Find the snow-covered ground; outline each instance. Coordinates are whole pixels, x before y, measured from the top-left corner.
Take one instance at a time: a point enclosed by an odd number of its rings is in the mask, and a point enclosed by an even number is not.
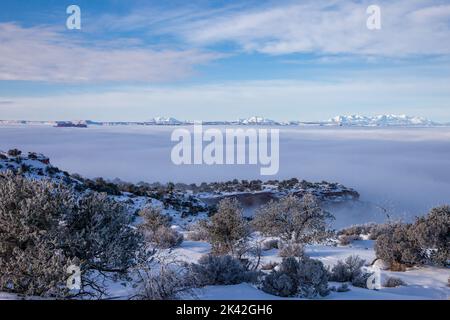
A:
[[[447,283],[450,276],[450,269],[431,267],[416,267],[403,272],[379,271],[382,286],[388,277],[394,277],[402,279],[407,285],[395,288],[389,288],[383,287],[377,290],[362,289],[349,284],[350,291],[341,293],[333,292],[321,299],[346,300],[413,300],[417,299],[424,300],[443,300],[450,299],[450,288]],[[369,240],[358,240],[347,246],[337,246],[311,245],[306,248],[306,254],[312,258],[320,260],[327,266],[332,267],[339,260],[343,260],[351,255],[358,255],[370,265],[375,259],[375,254],[373,248],[374,242]],[[264,300],[283,299],[263,292],[251,284],[244,283],[239,285],[221,286],[209,286],[195,291],[198,299],[213,300]],[[203,255],[209,253],[210,245],[204,242],[190,241],[185,241],[180,247],[172,251],[175,256],[188,262],[195,262]],[[263,252],[262,264],[281,261],[277,249]],[[330,282],[330,286],[338,287],[340,283]],[[367,271],[374,271],[373,267],[367,267]]]

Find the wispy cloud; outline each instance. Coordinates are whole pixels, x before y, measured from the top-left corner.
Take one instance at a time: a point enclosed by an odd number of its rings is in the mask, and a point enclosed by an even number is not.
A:
[[[140,44],[139,40],[128,39],[125,47],[118,47],[117,43],[101,42],[94,44],[80,38],[72,38],[52,28],[39,26],[26,28],[13,23],[0,23],[0,80],[19,80],[61,82],[161,82],[177,80],[191,75],[196,65],[203,64],[219,57],[219,54],[194,50],[153,49]]]
[[[289,2],[256,8],[233,10],[224,13],[187,21],[177,21],[167,26],[166,31],[176,34],[189,43],[199,46],[207,46],[230,41],[240,46],[242,50],[276,55],[297,53],[375,55],[394,56],[440,54],[450,54],[450,5],[435,0],[426,2],[415,0],[377,1],[381,8],[382,30],[373,31],[366,29],[367,8],[374,1],[348,1],[311,0],[298,3]]]

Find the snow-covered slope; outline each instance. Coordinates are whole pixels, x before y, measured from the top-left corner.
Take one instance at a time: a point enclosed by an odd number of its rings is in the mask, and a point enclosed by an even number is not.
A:
[[[21,151],[15,149],[7,152],[0,151],[0,172],[11,171],[32,179],[38,179],[49,178],[55,181],[71,184],[80,184],[80,181],[74,178],[68,173],[57,168],[51,165],[49,158],[41,154],[31,152],[24,156]]]

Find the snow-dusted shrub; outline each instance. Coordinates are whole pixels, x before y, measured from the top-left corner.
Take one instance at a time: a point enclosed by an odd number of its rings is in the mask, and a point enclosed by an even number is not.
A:
[[[343,246],[347,246],[351,244],[352,242],[352,240],[350,236],[343,235],[338,238],[339,242],[339,245]]]
[[[145,233],[150,232],[154,232],[161,227],[170,227],[171,217],[165,214],[163,214],[161,208],[157,207],[146,207],[139,212],[139,214],[143,219],[143,223],[139,225],[139,229]]]
[[[66,293],[67,266],[74,264],[81,268],[83,280],[91,270],[118,272],[124,272],[132,264],[135,253],[139,248],[140,237],[129,225],[130,219],[124,207],[101,194],[93,193],[80,195],[63,185],[53,183],[47,180],[29,180],[12,173],[0,174],[0,290],[39,296],[60,296]]]
[[[278,249],[279,245],[279,241],[276,239],[268,239],[270,240],[265,240],[262,244],[262,250],[267,251],[274,249]]]
[[[212,252],[215,254],[227,254],[229,253],[234,254],[236,250],[236,246],[245,241],[249,234],[249,227],[247,222],[243,216],[243,210],[236,199],[227,198],[220,201],[217,207],[217,212],[208,220],[203,221],[202,226],[207,233],[209,242],[212,244]]]
[[[401,286],[405,286],[406,285],[404,281],[402,279],[395,277],[388,277],[385,282],[384,287],[393,288]]]
[[[170,228],[171,217],[165,214],[163,214],[161,208],[157,207],[146,207],[138,213],[143,218],[143,222],[138,226],[139,231],[142,233],[147,243],[154,245],[156,247],[165,249],[174,247],[179,245],[183,240],[183,235],[174,230]]]
[[[355,225],[342,229],[338,232],[338,235],[353,236],[357,236],[370,234],[375,224],[371,223],[369,224]]]
[[[216,285],[229,285],[238,284],[244,282],[251,282],[255,281],[257,274],[254,272],[247,270],[239,260],[228,255],[222,256],[205,255],[200,258],[198,262],[191,265],[191,272],[192,276],[197,282],[199,286]]]
[[[299,279],[300,296],[310,299],[319,296],[325,296],[329,294],[328,283],[328,273],[322,262],[318,260],[308,258],[304,258],[300,260],[300,266],[298,274]]]
[[[427,216],[418,218],[411,228],[411,234],[417,241],[422,249],[427,253],[427,257],[430,262],[437,265],[446,266],[450,260],[450,206],[442,206],[431,209]]]
[[[150,263],[146,261],[136,266],[134,276],[137,280],[137,293],[134,299],[143,300],[174,300],[191,297],[195,294],[192,291],[195,285],[194,279],[190,277],[188,266],[184,263],[177,261],[170,256],[164,256],[160,257],[156,256]]]
[[[280,251],[279,251],[278,255],[283,258],[292,257],[302,258],[304,255],[304,248],[302,244],[296,243],[281,243]]]
[[[322,239],[326,233],[327,225],[327,221],[333,217],[331,214],[321,209],[317,200],[313,195],[307,194],[301,199],[295,196],[290,195],[276,202],[272,201],[258,209],[253,220],[253,224],[256,230],[260,231],[263,235],[279,237],[285,242],[308,243]]]
[[[347,246],[351,244],[352,244],[353,241],[356,241],[361,239],[360,236],[356,235],[342,235],[338,237],[339,241],[339,244],[342,246]]]
[[[208,239],[208,233],[202,225],[201,223],[197,223],[191,226],[190,227],[188,232],[186,235],[186,239],[192,241],[207,241]]]
[[[60,223],[61,213],[71,209],[72,204],[69,192],[60,186],[54,185],[47,181],[31,181],[9,172],[0,175],[0,291],[5,291],[29,295],[42,296],[62,296],[66,294],[65,283],[67,277],[66,270],[71,263],[70,259],[62,250],[58,249],[60,242]]]
[[[140,246],[141,240],[140,234],[131,227],[132,218],[124,205],[113,200],[103,193],[90,192],[84,195],[77,200],[73,211],[65,215],[65,224],[64,249],[70,257],[78,257],[83,263],[83,267],[87,270],[93,270],[125,273],[129,267],[133,265],[135,255]]]
[[[279,296],[285,297],[298,295],[307,298],[314,298],[318,296],[324,296],[329,293],[328,284],[327,272],[322,262],[305,257],[299,260],[299,262],[295,257],[284,258],[278,270],[273,271],[267,276],[265,278],[262,285],[262,290],[268,293]]]
[[[377,240],[379,236],[385,233],[390,232],[392,225],[391,223],[384,223],[382,224],[374,224],[370,231],[369,238],[371,240]]]
[[[173,248],[178,246],[182,243],[184,239],[183,234],[182,234],[175,230],[171,228],[163,226],[162,226],[157,229],[153,235],[152,240],[158,248],[165,249]]]
[[[392,269],[392,265],[400,265],[410,266],[420,264],[423,260],[423,252],[411,231],[411,225],[403,224],[394,224],[377,238],[375,246],[376,256],[386,262],[390,264]]]
[[[275,271],[265,277],[262,287],[263,291],[270,294],[282,297],[289,297],[294,296],[298,294],[298,286],[294,279],[285,273],[277,272]]]
[[[347,257],[344,261],[339,260],[336,265],[332,267],[329,277],[330,281],[339,282],[350,282],[357,277],[362,273],[361,269],[364,265],[366,261],[357,256],[352,256]]]

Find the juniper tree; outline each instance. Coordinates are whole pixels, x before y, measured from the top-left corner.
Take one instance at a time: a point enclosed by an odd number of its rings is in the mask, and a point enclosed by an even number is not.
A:
[[[290,195],[276,202],[272,201],[258,209],[253,220],[253,224],[256,230],[267,236],[272,236],[279,237],[286,243],[307,243],[321,239],[326,233],[328,220],[334,218],[331,214],[321,208],[316,198],[312,194],[307,194],[301,199],[293,195]]]
[[[213,248],[212,249],[213,253],[218,254],[236,253],[239,246],[243,244],[247,240],[249,233],[249,226],[243,215],[243,210],[236,199],[227,198],[220,201],[217,207],[217,212],[207,221],[203,221],[202,226],[208,235],[208,239],[211,243]]]

